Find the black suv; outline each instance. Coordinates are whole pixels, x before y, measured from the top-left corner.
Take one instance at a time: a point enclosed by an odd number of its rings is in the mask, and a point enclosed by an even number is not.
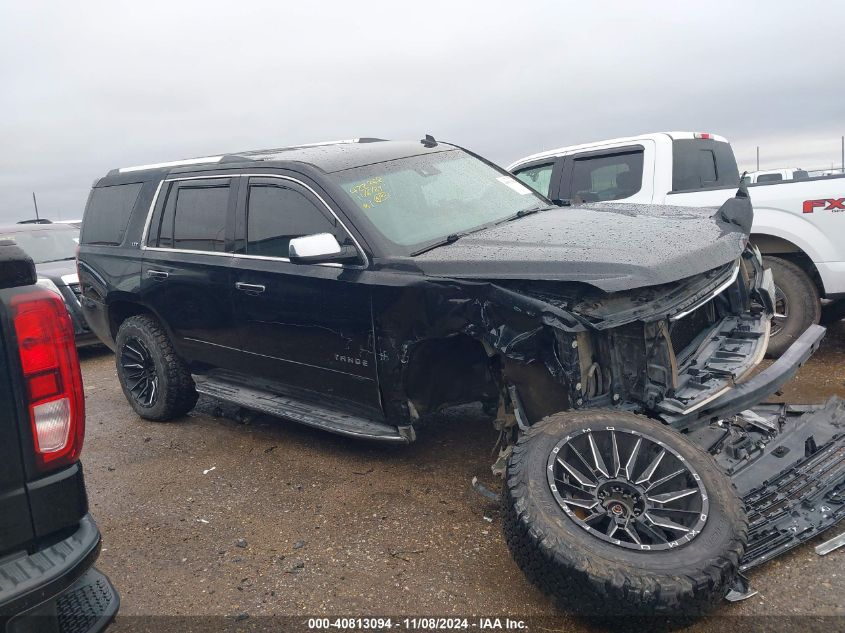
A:
[[[575,610],[607,612],[700,611],[716,603],[734,582],[749,535],[742,502],[728,475],[745,459],[736,442],[760,448],[763,462],[778,442],[735,417],[783,385],[816,348],[825,329],[814,325],[769,369],[748,379],[766,349],[774,303],[771,273],[763,270],[759,254],[746,248],[753,211],[744,190],[718,210],[615,204],[556,207],[502,170],[467,150],[427,137],[419,143],[370,139],[240,153],[114,170],[94,184],[84,216],[79,261],[83,308],[92,329],[116,352],[117,372],[126,397],[141,418],[171,420],[192,409],[199,393],[346,435],[390,442],[412,442],[420,420],[450,405],[479,401],[495,419],[500,452],[493,471],[504,474],[505,532],[514,556],[531,578]],[[815,434],[820,450],[835,432]]]

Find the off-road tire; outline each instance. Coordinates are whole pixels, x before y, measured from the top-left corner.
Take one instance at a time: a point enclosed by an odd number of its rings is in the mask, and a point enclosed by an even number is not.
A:
[[[117,372],[122,389],[129,403],[140,417],[153,421],[168,421],[183,416],[195,406],[198,396],[192,377],[185,364],[178,358],[168,337],[160,323],[153,316],[139,315],[128,318],[120,325],[116,339],[116,351],[115,355]],[[145,406],[131,393],[124,370],[121,365],[121,353],[125,345],[132,339],[140,341],[145,345],[150,354],[158,381],[158,394],[154,402],[149,406]]]
[[[652,615],[693,616],[707,612],[725,596],[738,570],[747,538],[747,522],[742,503],[725,473],[718,468],[711,457],[676,432],[658,422],[629,412],[605,410],[555,413],[534,425],[519,439],[509,460],[503,493],[505,537],[513,556],[526,575],[546,593],[556,598],[564,609],[586,616]],[[546,474],[548,457],[558,442],[574,431],[585,429],[604,429],[608,426],[636,431],[664,443],[686,459],[699,475],[709,496],[709,516],[700,534],[687,543],[673,549],[646,552],[620,547],[592,535],[563,512],[551,492]]]
[[[763,266],[771,269],[775,285],[784,295],[788,308],[788,317],[782,322],[780,331],[770,337],[766,355],[771,358],[779,358],[810,325],[819,323],[821,315],[821,306],[818,288],[805,271],[792,262],[778,257],[763,257]]]

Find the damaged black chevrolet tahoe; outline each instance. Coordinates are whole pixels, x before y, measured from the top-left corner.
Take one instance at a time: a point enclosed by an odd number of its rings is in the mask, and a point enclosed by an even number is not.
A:
[[[146,420],[169,420],[186,414],[202,394],[349,436],[392,442],[412,442],[421,420],[447,406],[479,401],[496,421],[507,542],[526,575],[574,611],[608,613],[698,613],[741,587],[739,572],[793,546],[837,521],[845,510],[841,401],[810,407],[753,407],[787,381],[816,348],[825,330],[813,325],[778,362],[749,378],[765,351],[773,308],[773,279],[747,244],[752,211],[744,190],[718,210],[611,204],[557,207],[472,152],[427,137],[419,143],[372,139],[239,153],[113,170],[94,184],[84,215],[79,262],[83,309],[92,329],[115,351],[118,377],[132,408]]]

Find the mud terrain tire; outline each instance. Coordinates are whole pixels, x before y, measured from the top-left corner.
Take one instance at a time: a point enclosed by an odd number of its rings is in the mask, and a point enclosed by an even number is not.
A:
[[[556,598],[563,608],[578,614],[591,616],[644,615],[666,614],[681,617],[702,614],[715,606],[725,595],[737,572],[747,538],[747,522],[742,504],[729,480],[708,455],[676,432],[657,422],[629,412],[605,410],[555,413],[534,425],[520,438],[509,461],[503,493],[505,537],[513,556],[526,575],[545,592]],[[657,551],[641,551],[618,546],[590,533],[564,513],[551,491],[547,474],[553,449],[570,434],[588,429],[599,431],[607,427],[642,435],[663,444],[685,459],[698,474],[709,497],[708,517],[699,534],[681,546]]]
[[[168,421],[182,416],[192,409],[197,402],[198,396],[191,374],[183,362],[178,358],[164,329],[155,318],[145,315],[129,317],[120,326],[116,339],[115,361],[118,377],[125,396],[132,407],[140,417],[153,421]],[[132,372],[134,368],[127,370],[125,366],[130,360],[132,365],[143,364],[148,367],[149,375],[155,377],[155,396],[147,402],[149,393],[139,397],[138,388],[134,394],[132,388],[136,383],[138,374]],[[135,351],[130,351],[127,358],[127,346],[142,353],[143,359],[138,359]]]
[[[811,325],[819,323],[821,315],[821,305],[818,289],[810,277],[797,265],[787,260],[776,257],[763,257],[763,267],[771,269],[776,288],[783,296],[788,314],[787,319],[772,319],[773,334],[769,341],[767,352],[769,358],[779,358],[797,338]],[[773,331],[779,326],[779,331]]]

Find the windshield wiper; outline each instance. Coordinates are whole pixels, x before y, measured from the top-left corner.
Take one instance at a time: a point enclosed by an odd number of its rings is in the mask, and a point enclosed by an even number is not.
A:
[[[496,225],[508,222],[528,216],[543,210],[547,209],[547,207],[532,207],[532,208],[520,210],[514,215],[508,217],[495,223],[498,224]]]
[[[454,243],[466,235],[474,231],[467,232],[450,234],[443,239],[418,250],[410,253],[411,258],[442,246]]]

